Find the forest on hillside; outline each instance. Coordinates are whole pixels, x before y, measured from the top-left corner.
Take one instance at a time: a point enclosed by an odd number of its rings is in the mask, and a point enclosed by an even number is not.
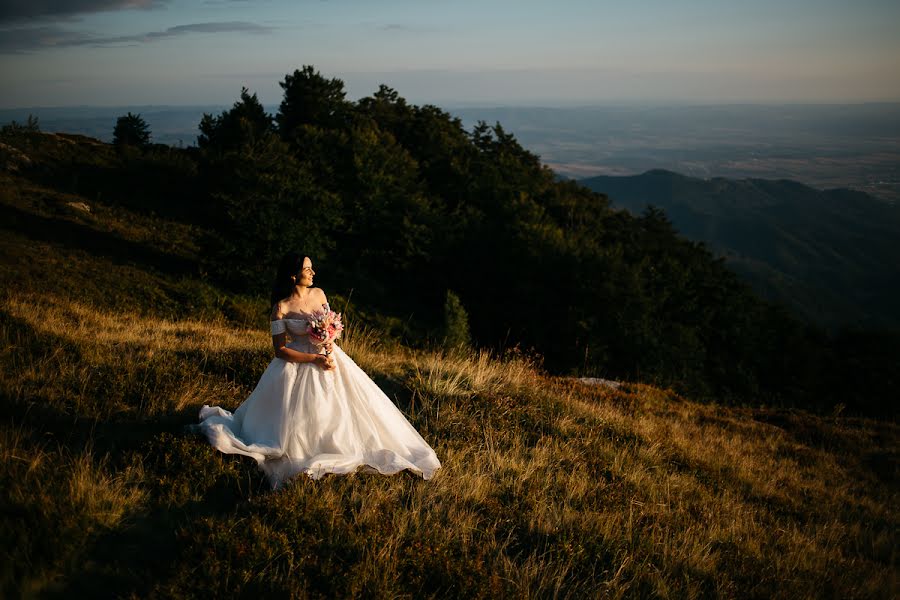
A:
[[[681,235],[702,242],[765,298],[783,304],[810,321],[830,330],[851,327],[900,330],[900,249],[895,242],[900,235],[900,206],[855,190],[838,188],[821,190],[790,180],[698,178],[656,169],[639,175],[615,177],[603,176],[579,180],[586,187],[607,194],[613,206],[639,214],[650,203],[663,209]]]
[[[33,157],[21,172],[47,185],[196,227],[204,259],[187,267],[235,292],[266,296],[278,256],[292,249],[312,257],[321,286],[375,312],[396,317],[393,335],[412,345],[440,344],[448,335],[444,313],[450,297],[461,300],[455,311],[466,316],[473,346],[503,351],[515,347],[540,357],[549,373],[636,380],[668,386],[693,397],[729,403],[766,403],[894,416],[900,358],[900,336],[884,331],[823,332],[780,306],[763,301],[704,246],[679,236],[664,213],[651,207],[638,217],[611,207],[607,198],[573,182],[562,181],[498,123],[465,129],[460,121],[434,105],[413,106],[387,85],[355,102],[347,100],[343,82],[307,66],[284,77],[282,103],[274,116],[245,88],[230,110],[201,119],[197,149],[151,145],[148,138],[121,139],[113,153],[99,143],[93,153],[42,149],[42,135],[27,127],[8,127],[3,131],[0,162],[15,163],[17,151]]]

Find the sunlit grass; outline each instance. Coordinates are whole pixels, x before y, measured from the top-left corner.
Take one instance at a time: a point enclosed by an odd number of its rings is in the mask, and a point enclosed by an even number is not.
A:
[[[408,363],[412,355],[410,350],[394,342],[385,340],[376,332],[364,326],[356,327],[348,323],[343,332],[342,336],[337,342],[346,353],[366,372],[387,375],[399,375]]]
[[[217,322],[186,320],[175,321],[120,312],[116,313],[102,310],[74,301],[53,296],[27,297],[9,296],[4,299],[2,308],[13,317],[26,322],[38,333],[61,337],[76,343],[86,343],[110,347],[137,347],[149,354],[159,351],[192,351],[219,352],[233,350],[249,351],[262,350],[270,347],[271,340],[264,332],[241,329],[223,321]]]
[[[512,393],[529,391],[529,387],[536,383],[536,376],[534,364],[522,356],[514,355],[501,359],[486,351],[467,353],[458,352],[450,353],[438,351],[417,354],[414,364],[416,390],[426,394],[457,398],[466,398],[479,394],[496,394],[504,391]]]
[[[52,297],[6,296],[0,305],[0,335],[6,388],[13,399],[41,398],[56,409],[91,417],[106,418],[118,413],[137,413],[148,416],[179,411],[192,404],[213,398],[226,402],[235,402],[247,388],[235,380],[236,369],[266,360],[272,343],[264,332],[240,329],[224,322],[176,321],[97,309],[79,302]],[[240,358],[237,364],[227,364],[228,356]]]

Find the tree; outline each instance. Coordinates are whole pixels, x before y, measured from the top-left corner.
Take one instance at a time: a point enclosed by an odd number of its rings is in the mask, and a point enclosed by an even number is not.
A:
[[[358,112],[374,119],[381,129],[391,132],[396,138],[403,135],[407,127],[412,124],[412,109],[398,93],[397,91],[381,83],[378,90],[372,96],[360,99],[357,104]]]
[[[113,143],[117,146],[135,146],[143,149],[149,145],[151,135],[148,125],[140,115],[129,112],[125,116],[118,117],[113,134]]]
[[[204,156],[201,165],[208,192],[208,222],[214,226],[217,233],[208,253],[209,269],[232,289],[248,292],[261,289],[270,283],[271,268],[286,251],[296,249],[315,249],[317,259],[320,263],[334,245],[329,232],[339,230],[342,212],[338,195],[318,186],[309,170],[291,155],[286,143],[272,132],[236,150]]]
[[[288,144],[279,137],[258,99],[244,88],[239,101],[218,116],[205,114],[200,124],[201,135],[198,139],[201,172],[207,192],[206,203],[206,220],[218,233],[209,252],[209,269],[234,289],[245,291],[257,290],[269,283],[270,268],[284,252],[290,249],[316,249],[316,259],[321,260],[333,245],[329,232],[338,229],[342,213],[339,196],[318,185],[310,166],[293,155]]]
[[[428,198],[423,194],[416,163],[389,132],[382,131],[373,121],[352,129],[350,143],[352,170],[342,177],[342,190],[356,212],[357,220],[350,243],[357,248],[360,266],[371,268],[388,268],[384,263],[387,257],[391,269],[396,270],[397,274],[406,273],[419,261],[429,259],[430,229],[434,221]]]
[[[256,94],[250,95],[247,88],[243,87],[240,96],[240,100],[234,104],[231,110],[222,112],[219,116],[204,113],[199,128],[202,134],[197,138],[198,146],[202,149],[210,149],[222,152],[232,150],[236,150],[245,145],[251,145],[274,130],[273,119],[264,109],[258,99]]]
[[[305,65],[302,70],[295,70],[293,74],[286,75],[284,81],[279,84],[285,93],[276,118],[282,138],[287,140],[292,139],[296,130],[303,125],[311,125],[324,128],[334,128],[343,125],[350,110],[350,104],[346,101],[343,81],[335,78],[327,79],[310,65]]]

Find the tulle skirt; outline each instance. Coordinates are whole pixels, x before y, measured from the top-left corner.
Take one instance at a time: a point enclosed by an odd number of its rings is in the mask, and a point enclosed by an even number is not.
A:
[[[256,460],[275,489],[300,472],[316,480],[327,473],[344,474],[360,470],[391,474],[407,469],[429,480],[441,465],[433,450],[386,395],[342,349],[336,345],[332,354],[337,368],[328,372],[313,363],[293,363],[277,358],[270,363],[251,395],[232,413],[217,407],[204,405],[200,412],[200,429],[214,447],[225,453],[251,456]]]

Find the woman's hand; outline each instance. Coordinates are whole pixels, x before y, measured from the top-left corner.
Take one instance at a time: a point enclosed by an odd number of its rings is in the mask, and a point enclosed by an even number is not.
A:
[[[333,359],[329,356],[322,354],[316,354],[313,362],[317,365],[327,371],[336,368],[334,364]]]

